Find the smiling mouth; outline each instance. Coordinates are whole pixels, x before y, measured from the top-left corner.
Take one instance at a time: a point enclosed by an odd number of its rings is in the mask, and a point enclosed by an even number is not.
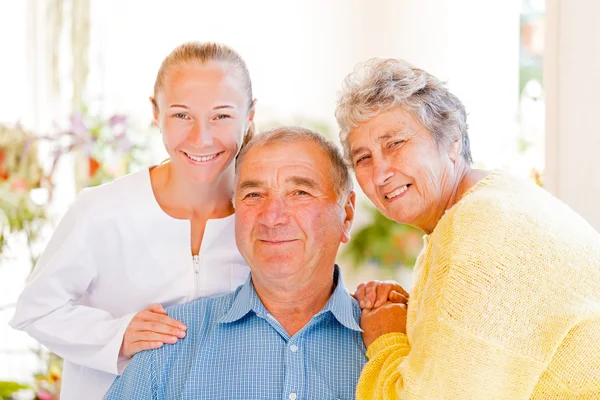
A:
[[[406,185],[401,187],[386,195],[385,196],[386,199],[389,200],[393,199],[403,194],[411,185],[412,184],[408,184]]]
[[[258,239],[262,242],[266,244],[269,244],[274,245],[290,243],[296,241],[296,239],[286,240],[266,240]]]
[[[211,161],[215,159],[224,152],[220,152],[209,155],[203,156],[193,155],[182,151],[183,154],[189,159],[197,163],[202,163]]]

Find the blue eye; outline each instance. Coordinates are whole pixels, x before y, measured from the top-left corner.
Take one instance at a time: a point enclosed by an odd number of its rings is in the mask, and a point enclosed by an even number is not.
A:
[[[309,193],[303,190],[297,190],[296,189],[295,194],[300,195],[309,195]]]

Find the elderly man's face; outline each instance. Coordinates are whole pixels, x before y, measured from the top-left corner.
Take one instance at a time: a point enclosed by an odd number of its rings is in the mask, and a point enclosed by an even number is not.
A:
[[[326,153],[318,144],[308,141],[289,142],[250,149],[246,155],[240,168],[236,186],[235,206],[236,214],[236,240],[239,249],[250,265],[254,279],[280,286],[292,286],[307,285],[332,273],[336,255],[340,242],[348,242],[349,231],[353,216],[354,196],[353,192],[344,206],[338,203],[329,172],[330,164]]]
[[[359,184],[367,196],[385,216],[399,223],[409,224],[421,228],[431,225],[445,209],[444,188],[455,179],[452,173],[459,148],[439,149],[431,133],[410,113],[400,108],[395,108],[378,114],[370,120],[351,130],[348,137],[351,158]]]

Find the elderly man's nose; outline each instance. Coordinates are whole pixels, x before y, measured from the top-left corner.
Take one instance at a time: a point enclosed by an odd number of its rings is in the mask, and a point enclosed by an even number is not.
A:
[[[262,222],[267,226],[271,227],[286,223],[288,220],[287,208],[284,199],[271,197],[267,199],[264,203],[262,213]]]

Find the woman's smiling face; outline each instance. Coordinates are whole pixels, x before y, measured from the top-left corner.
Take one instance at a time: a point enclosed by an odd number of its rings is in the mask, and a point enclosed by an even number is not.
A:
[[[440,148],[429,131],[409,112],[398,107],[380,113],[368,121],[360,124],[349,132],[348,140],[350,156],[357,180],[365,194],[386,217],[400,223],[412,225],[424,230],[431,225],[435,226],[439,217],[446,208],[448,200],[445,188],[452,183],[452,174],[455,157],[454,150]]]
[[[173,168],[192,182],[213,182],[230,167],[241,146],[243,135],[248,128],[251,118],[245,87],[233,68],[228,68],[226,64],[217,62],[200,63],[190,62],[170,67],[163,86],[155,99],[155,119],[161,130],[165,147],[170,157]]]

